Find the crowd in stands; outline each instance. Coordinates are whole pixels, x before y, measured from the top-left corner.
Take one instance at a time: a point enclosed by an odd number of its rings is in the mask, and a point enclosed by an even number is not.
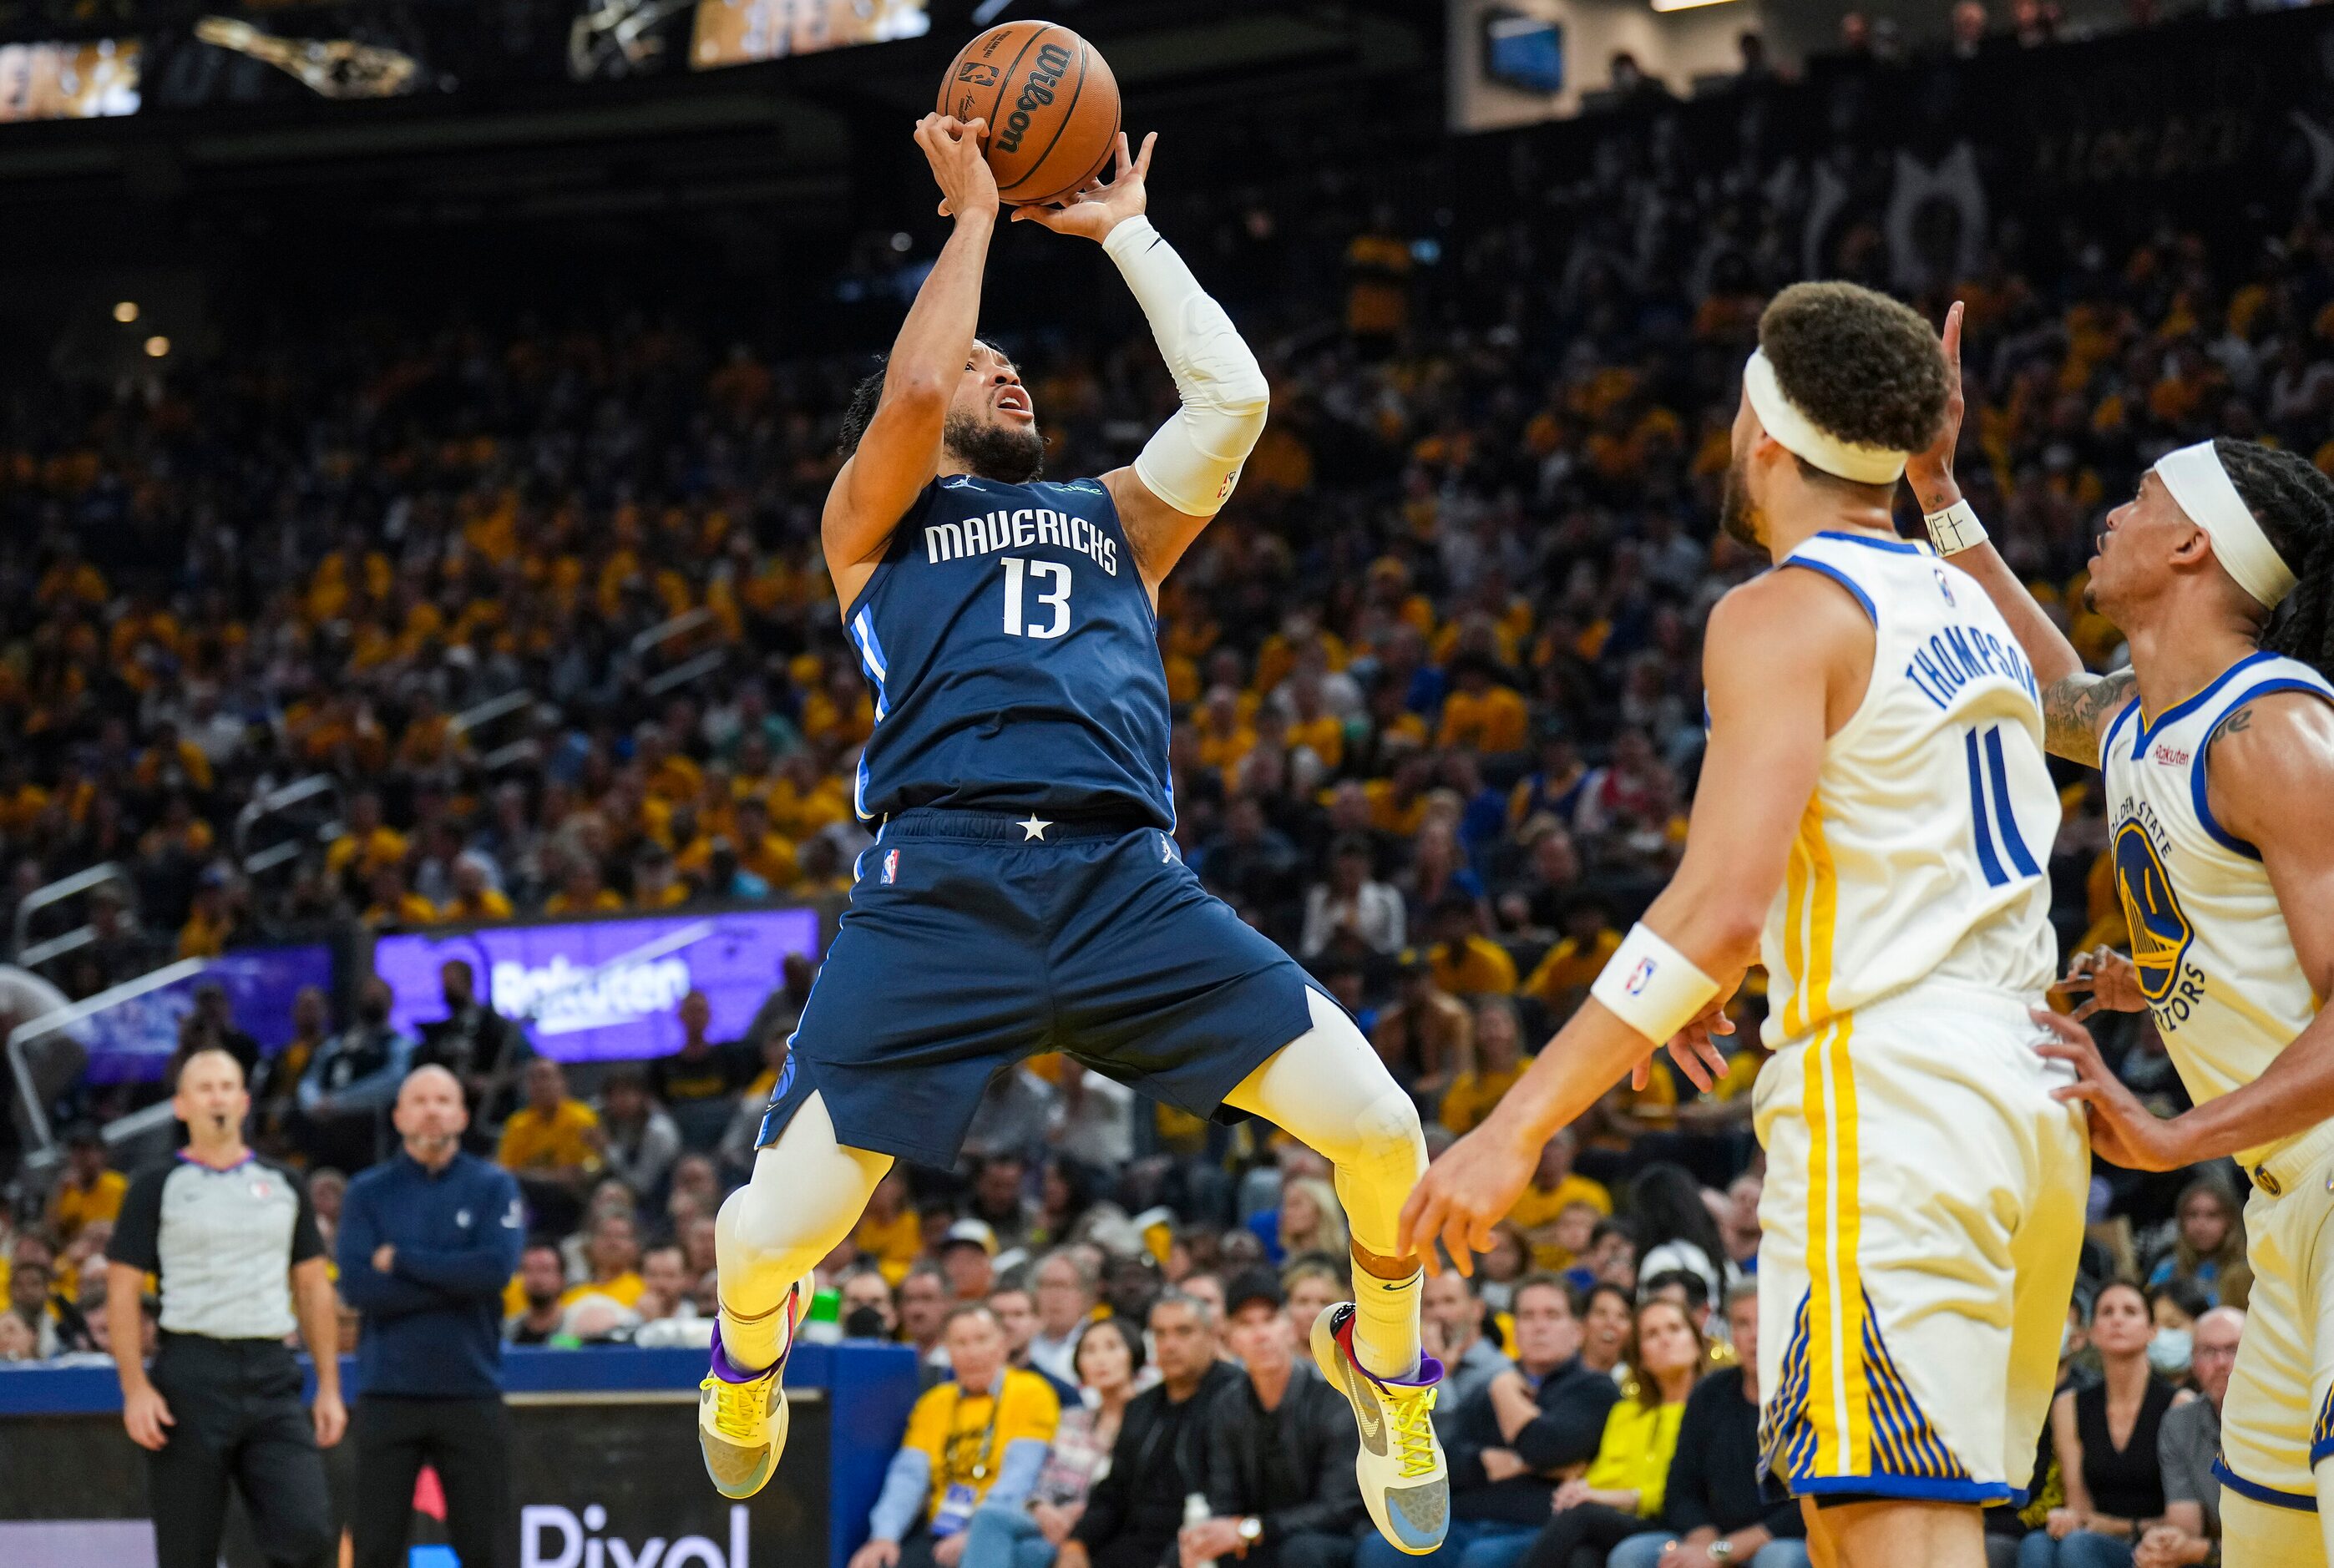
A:
[[[102,861],[121,866],[53,978],[80,998],[163,962],[352,922],[374,929],[843,896],[863,845],[847,782],[875,717],[816,551],[838,411],[866,360],[778,355],[641,316],[592,323],[353,322],[189,363],[142,394],[18,400],[0,426],[0,916],[43,882]],[[1331,236],[1256,195],[1227,208],[1162,188],[1153,207],[1249,328],[1275,380],[1274,417],[1232,502],[1161,593],[1179,840],[1198,873],[1354,1011],[1444,1148],[1511,1088],[1676,861],[1701,752],[1699,626],[1715,599],[1763,564],[1714,532],[1738,370],[1767,294],[1800,273],[1809,184],[1792,159],[1694,167],[1652,118],[1618,116],[1588,174],[1538,188],[1508,221],[1419,241],[1423,222],[1363,198]],[[929,1554],[944,1568],[1153,1568],[1164,1554],[1381,1565],[1303,1350],[1315,1315],[1345,1294],[1344,1221],[1318,1158],[1259,1127],[1201,1123],[1052,1055],[992,1084],[958,1172],[897,1171],[825,1270],[819,1332],[912,1344],[931,1374],[858,1568]],[[1759,1159],[1749,1124],[1762,1001],[1755,977],[1738,1002],[1731,1071],[1699,1096],[1662,1066],[1559,1134],[1474,1275],[1430,1289],[1430,1342],[1453,1371],[1436,1413],[1453,1461],[1452,1560],[1473,1568],[1797,1563],[1797,1517],[1755,1486]],[[574,1072],[535,1051],[466,965],[446,967],[440,1022],[406,1034],[381,979],[299,998],[288,1046],[265,1053],[215,992],[185,1031],[244,1060],[258,1148],[302,1165],[328,1232],[348,1173],[381,1155],[383,1108],[405,1071],[435,1061],[463,1080],[477,1140],[523,1182],[534,1234],[506,1303],[517,1344],[702,1343],[712,1305],[713,1213],[749,1168],[758,1118],[813,976],[791,965],[744,1039],[712,1040],[703,997],[683,1000],[678,1054]],[[2081,593],[2092,528],[2161,450],[2216,433],[2281,441],[2334,468],[2334,220],[2314,207],[2262,223],[2239,251],[2177,226],[1994,236],[1979,263],[1917,303],[1969,306],[1963,485],[2005,553],[2098,666],[2120,651]],[[2212,1432],[2248,1284],[2236,1188],[2227,1169],[2143,1178],[2104,1166],[2032,1501],[1992,1525],[2021,1568],[2204,1562],[2213,1531]],[[20,1180],[7,1230],[0,1361],[106,1352],[101,1254],[123,1179],[85,1129],[52,1178]],[[1172,398],[1143,338],[1100,341],[1008,322],[1059,475],[1114,466]],[[2098,783],[2069,773],[2050,869],[2063,950],[2124,941]],[[317,774],[335,781],[333,830],[255,870],[236,817],[267,791]],[[2167,1112],[2187,1102],[2152,1024],[2098,1021],[2125,1079]],[[1885,282],[1886,236],[1863,220],[1840,225],[1826,269]],[[53,1108],[63,1120],[120,1111],[124,1090],[80,1085]],[[968,1509],[950,1495],[970,1434],[996,1436]]]

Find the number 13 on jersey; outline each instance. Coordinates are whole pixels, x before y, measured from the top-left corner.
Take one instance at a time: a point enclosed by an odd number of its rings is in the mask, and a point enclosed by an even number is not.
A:
[[[1003,556],[1001,563],[1005,576],[1003,630],[1006,634],[1045,640],[1057,639],[1066,633],[1070,624],[1069,598],[1072,587],[1071,567],[1066,563]],[[1034,621],[1025,618],[1025,600],[1034,589],[1034,603],[1050,611],[1050,618]]]

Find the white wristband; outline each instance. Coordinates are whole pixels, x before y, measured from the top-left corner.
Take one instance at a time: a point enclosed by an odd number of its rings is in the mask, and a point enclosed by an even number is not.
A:
[[[1965,499],[1956,501],[1943,510],[1924,515],[1924,522],[1933,544],[1941,555],[1951,555],[1973,547],[1988,539],[1989,534]]]
[[[1689,1023],[1719,994],[1719,984],[1641,921],[1633,928],[1591,986],[1591,996],[1657,1046],[1664,1045]]]

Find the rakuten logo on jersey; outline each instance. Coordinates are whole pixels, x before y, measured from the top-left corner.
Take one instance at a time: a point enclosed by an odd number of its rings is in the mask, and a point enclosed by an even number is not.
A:
[[[618,1536],[599,1534],[607,1524],[606,1509],[593,1503],[578,1514],[562,1505],[526,1505],[521,1508],[521,1568],[748,1568],[748,1509],[741,1504],[729,1508],[727,1548],[706,1536],[690,1535],[668,1542],[663,1536],[651,1536],[636,1546]]]
[[[497,1007],[511,1015],[533,1015],[536,1034],[553,1035],[617,1025],[670,1013],[692,986],[688,962],[676,955],[588,974],[561,956],[538,967],[514,961],[496,962],[491,970],[492,996]]]
[[[2153,757],[2157,764],[2172,766],[2185,766],[2190,763],[2192,755],[2190,751],[2174,747],[2169,743],[2160,742],[2154,747]]]

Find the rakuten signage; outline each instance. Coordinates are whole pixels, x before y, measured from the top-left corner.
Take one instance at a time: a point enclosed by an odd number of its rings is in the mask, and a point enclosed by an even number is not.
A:
[[[489,927],[448,938],[400,935],[383,938],[374,946],[373,968],[392,987],[394,1023],[411,1033],[445,1016],[439,967],[453,957],[470,962],[495,1009],[522,1023],[539,1052],[569,1062],[646,1058],[669,1053],[682,1041],[675,1009],[690,988],[705,991],[712,1008],[711,1038],[739,1038],[764,1000],[781,982],[783,960],[790,952],[816,957],[820,925],[817,910],[799,909],[664,916],[563,924]]]

